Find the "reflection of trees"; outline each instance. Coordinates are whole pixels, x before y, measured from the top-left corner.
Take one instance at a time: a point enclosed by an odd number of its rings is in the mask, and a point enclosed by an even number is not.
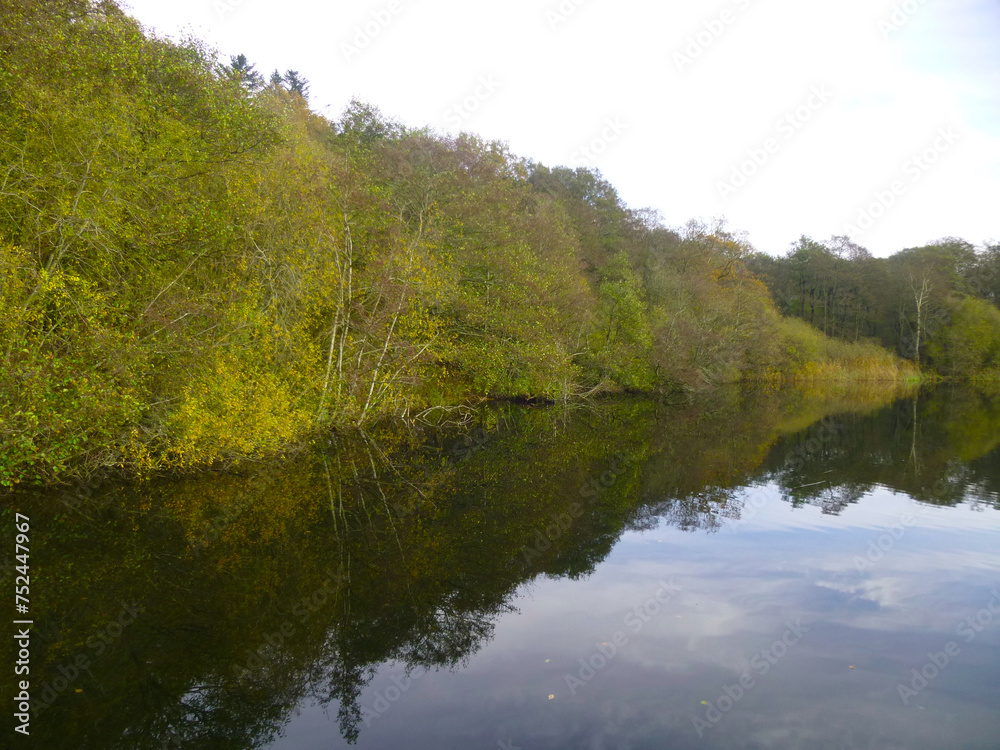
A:
[[[827,491],[821,494],[819,498],[819,504],[824,514],[837,515],[845,509],[850,504],[858,503],[871,489],[871,485],[864,485],[852,482],[835,487],[831,485]]]
[[[819,504],[826,513],[838,513],[879,484],[948,505],[970,496],[997,507],[1000,469],[991,451],[998,421],[973,400],[921,399],[918,474],[907,459],[913,449],[911,404],[837,418],[837,439],[818,440],[815,425],[825,406],[721,391],[701,405],[663,410],[643,400],[610,402],[575,411],[490,407],[479,412],[473,445],[452,429],[378,433],[365,440],[339,435],[326,452],[299,456],[281,467],[98,493],[86,506],[87,519],[65,513],[64,506],[36,501],[37,565],[46,572],[38,620],[45,623],[33,657],[49,681],[127,599],[145,606],[146,612],[79,682],[84,692],[62,694],[37,725],[44,747],[59,748],[254,748],[270,743],[302,702],[336,703],[341,733],[352,742],[362,729],[361,695],[381,665],[394,661],[404,670],[459,669],[492,638],[495,621],[510,610],[517,587],[537,576],[584,576],[602,562],[625,529],[649,529],[664,522],[688,531],[714,531],[741,514],[745,486],[775,481],[790,502]],[[266,641],[287,622],[295,628],[279,645]],[[300,609],[326,587],[322,605]],[[972,428],[962,432],[952,427],[956,418]],[[226,519],[206,536],[206,523]]]
[[[638,403],[597,408],[596,418],[621,417],[630,427],[616,430],[618,445],[638,458],[596,497],[584,496],[584,481],[607,470],[610,450],[605,435],[583,422],[567,426],[563,414],[512,407],[484,411],[482,448],[453,455],[460,440],[435,433],[379,434],[368,440],[338,437],[329,454],[301,456],[282,467],[131,489],[109,488],[86,506],[89,522],[40,507],[36,517],[43,565],[52,573],[39,619],[53,625],[34,657],[50,680],[125,596],[148,610],[121,640],[121,647],[95,661],[82,698],[62,694],[41,721],[39,741],[52,748],[251,748],[269,744],[302,701],[336,702],[342,734],[350,740],[358,738],[361,694],[379,666],[390,660],[420,670],[460,668],[491,639],[496,618],[511,609],[515,588],[536,575],[582,575],[604,558],[623,527],[620,517],[632,504],[652,406]],[[521,551],[559,515],[574,521],[529,561]],[[325,589],[322,606],[303,611],[301,605]],[[293,631],[279,643],[270,639],[285,624]]]
[[[343,737],[353,742],[359,735],[359,726],[363,716],[359,700],[364,688],[376,672],[375,665],[389,660],[405,665],[407,676],[414,670],[453,669],[467,665],[470,658],[492,639],[496,619],[511,608],[505,602],[487,609],[467,611],[445,603],[424,614],[421,622],[412,624],[411,636],[390,653],[379,647],[377,631],[372,631],[376,641],[367,649],[345,642],[324,661],[313,664],[313,670],[320,666],[321,672],[310,681],[315,685],[311,695],[322,706],[336,701],[338,705],[338,721]],[[351,628],[355,633],[378,626],[378,622],[352,623]],[[369,653],[372,648],[375,652],[369,660],[359,663],[358,653]]]
[[[660,523],[665,522],[684,531],[704,531],[710,533],[716,532],[722,527],[724,519],[738,519],[741,505],[738,491],[732,488],[714,487],[706,487],[702,493],[674,498],[645,505],[639,510],[629,526],[630,530],[644,530],[654,528]]]
[[[1000,404],[968,391],[942,389],[920,398],[901,402],[868,416],[850,415],[838,417],[835,437],[813,443],[814,450],[805,452],[805,460],[794,460],[815,428],[779,442],[763,465],[766,477],[778,484],[786,500],[794,504],[810,503],[822,507],[824,512],[836,514],[880,485],[924,502],[951,507],[963,502],[996,506],[1000,480],[995,449],[1000,439]]]

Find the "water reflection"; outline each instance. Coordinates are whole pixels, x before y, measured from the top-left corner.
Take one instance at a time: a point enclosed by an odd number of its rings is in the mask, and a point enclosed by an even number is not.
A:
[[[974,392],[942,390],[887,405],[877,396],[821,400],[794,395],[721,392],[679,408],[632,399],[575,409],[483,408],[472,425],[340,436],[277,467],[136,488],[107,486],[81,502],[78,494],[32,499],[37,633],[32,663],[45,670],[35,696],[51,704],[35,720],[32,742],[44,748],[178,748],[453,747],[996,747],[1000,718],[992,695],[1000,673],[994,624],[958,636],[961,620],[989,607],[997,576],[1000,404]],[[905,705],[899,688],[952,640],[960,652]],[[139,611],[127,628],[107,628],[126,605]],[[70,680],[81,654],[88,663]]]

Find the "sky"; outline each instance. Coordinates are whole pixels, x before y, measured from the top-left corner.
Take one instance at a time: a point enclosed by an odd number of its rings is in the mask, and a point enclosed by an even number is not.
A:
[[[1000,237],[1000,0],[839,0],[835,3],[797,0],[739,0],[650,2],[639,0],[508,0],[504,4],[448,0],[380,0],[346,3],[293,0],[129,0],[123,7],[153,32],[176,39],[193,35],[218,50],[223,60],[242,52],[262,71],[296,69],[310,81],[310,107],[335,120],[354,96],[404,124],[454,134],[464,131],[508,143],[513,153],[547,165],[597,168],[631,208],[655,208],[668,226],[680,227],[690,219],[726,218],[731,228],[745,230],[758,250],[780,255],[803,234],[818,240],[845,234],[879,257],[946,237],[960,237],[978,245]]]

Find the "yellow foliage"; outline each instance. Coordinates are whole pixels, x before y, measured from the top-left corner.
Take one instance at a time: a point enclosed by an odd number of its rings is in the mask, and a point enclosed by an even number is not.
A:
[[[180,406],[171,416],[169,425],[170,437],[163,450],[164,462],[167,466],[185,468],[243,456],[257,456],[281,450],[300,436],[303,425],[309,425],[309,414],[294,406],[294,398],[285,379],[226,350],[216,350],[209,368],[195,377],[183,393]]]

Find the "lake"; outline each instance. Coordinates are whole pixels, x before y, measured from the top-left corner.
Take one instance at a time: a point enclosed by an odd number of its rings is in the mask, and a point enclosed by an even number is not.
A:
[[[12,539],[12,507],[32,517],[33,717],[29,748],[465,749],[644,748],[963,748],[1000,748],[1000,399],[966,389],[941,387],[905,398],[876,393],[831,395],[722,389],[673,406],[630,397],[568,407],[497,404],[440,414],[454,423],[385,426],[366,435],[336,435],[282,461],[180,480],[84,487],[4,500],[3,530]],[[5,663],[16,658],[8,637]]]

